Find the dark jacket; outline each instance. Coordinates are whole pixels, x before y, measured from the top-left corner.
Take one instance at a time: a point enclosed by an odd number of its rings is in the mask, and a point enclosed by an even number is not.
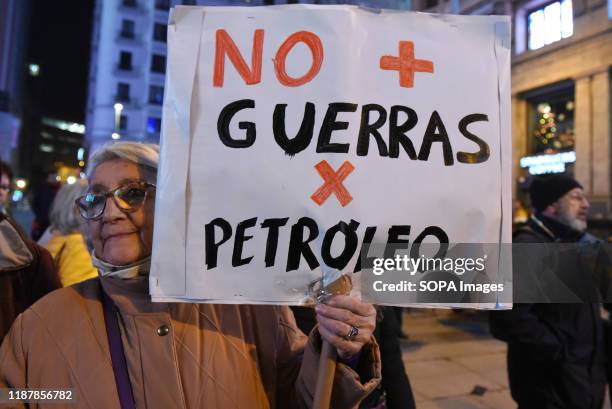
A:
[[[395,307],[390,307],[378,306],[379,315],[381,319],[377,323],[374,335],[379,344],[381,357],[382,369],[382,378],[381,385],[382,389],[385,393],[387,409],[415,409],[416,406],[410,382],[403,362],[399,336],[401,332],[401,327]],[[368,402],[367,398],[364,402]]]
[[[45,249],[26,239],[22,230],[9,218],[0,213],[0,341],[4,338],[17,316],[24,311],[40,298],[52,291],[61,287],[54,265],[52,257]]]
[[[518,403],[520,409],[595,409],[602,407],[606,382],[605,367],[605,352],[603,336],[603,322],[600,316],[600,303],[576,303],[514,304],[513,310],[492,312],[490,316],[491,331],[494,336],[508,343],[508,370],[510,387],[513,399]],[[540,215],[536,217],[544,227],[532,219],[515,233],[513,243],[576,242],[581,238],[581,234],[551,219]]]

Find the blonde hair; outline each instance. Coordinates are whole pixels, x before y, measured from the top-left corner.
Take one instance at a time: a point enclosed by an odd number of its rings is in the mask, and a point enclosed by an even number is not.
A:
[[[156,177],[159,159],[159,145],[155,144],[132,142],[115,142],[106,144],[92,154],[87,170],[87,176],[90,178],[98,166],[107,161],[118,159],[123,159],[136,164],[145,170],[151,172]]]
[[[66,235],[80,231],[81,219],[76,210],[74,204],[77,198],[85,194],[87,187],[87,180],[81,179],[72,184],[65,184],[59,189],[54,199],[49,215],[51,229],[59,231],[62,235]]]

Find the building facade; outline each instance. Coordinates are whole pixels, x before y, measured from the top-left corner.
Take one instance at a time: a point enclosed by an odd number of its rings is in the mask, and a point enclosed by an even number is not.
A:
[[[493,1],[471,0],[415,0],[413,9],[430,12],[468,14],[511,14],[513,37],[511,78],[513,151],[512,157],[514,197],[528,205],[526,189],[532,175],[547,173],[567,173],[576,177],[583,185],[591,203],[589,218],[594,222],[598,220],[609,222],[612,217],[611,195],[612,181],[611,111],[612,27],[612,0],[505,0]],[[610,226],[604,229],[610,234]]]
[[[611,219],[611,127],[611,107],[612,27],[609,11],[610,4],[603,0],[573,0],[572,15],[573,32],[570,36],[530,50],[528,13],[541,9],[551,3],[525,2],[514,6],[514,56],[512,64],[513,149],[513,161],[517,192],[520,197],[521,180],[528,176],[526,170],[520,167],[520,159],[526,156],[562,152],[575,152],[575,164],[567,166],[567,172],[572,173],[583,185],[591,203],[590,218],[605,220]]]
[[[116,139],[142,141],[156,141],[161,115],[165,69],[166,43],[166,30],[159,27],[166,27],[170,2],[133,0],[105,0],[95,2],[88,98],[87,102],[86,125],[88,143],[92,149],[111,140]]]
[[[26,41],[25,30],[29,9],[29,0],[5,0],[0,3],[0,159],[10,162],[14,162],[15,151],[18,145],[18,139],[21,122],[21,100],[23,89],[23,78],[26,73],[25,56]]]

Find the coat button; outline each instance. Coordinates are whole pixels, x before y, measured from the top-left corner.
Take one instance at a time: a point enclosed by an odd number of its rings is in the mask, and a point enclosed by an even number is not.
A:
[[[157,334],[160,336],[166,336],[169,332],[170,331],[168,326],[166,325],[161,325],[157,330]]]

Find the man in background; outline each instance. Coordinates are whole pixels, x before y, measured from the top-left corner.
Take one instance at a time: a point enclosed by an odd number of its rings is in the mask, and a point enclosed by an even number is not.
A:
[[[512,311],[497,311],[491,313],[491,331],[494,336],[508,343],[508,367],[510,390],[520,409],[600,409],[603,404],[606,382],[604,335],[603,321],[600,315],[600,304],[588,301],[579,303],[514,304]],[[577,243],[589,238],[586,232],[589,203],[580,184],[572,178],[564,175],[555,175],[535,179],[530,187],[530,195],[535,214],[513,234],[513,243]],[[550,250],[559,253],[563,245],[529,246],[531,251],[537,254]],[[589,282],[586,269],[576,268],[570,275],[580,282]],[[543,265],[544,268],[572,268],[581,264],[565,262],[555,266]],[[520,291],[527,289],[524,285],[517,288],[515,275],[515,300],[521,296]],[[535,271],[528,274],[544,277],[544,271]],[[536,283],[539,277],[533,277]]]

